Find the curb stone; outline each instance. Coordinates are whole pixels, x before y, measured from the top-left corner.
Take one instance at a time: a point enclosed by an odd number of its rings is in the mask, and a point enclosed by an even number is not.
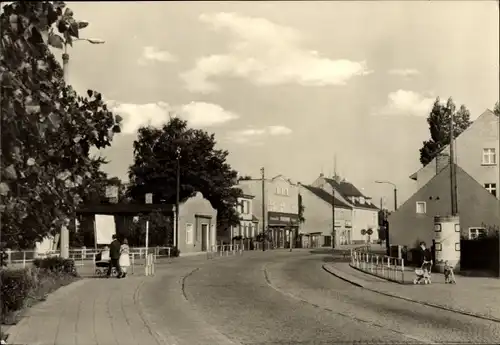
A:
[[[410,302],[428,306],[431,307],[456,313],[477,318],[481,319],[495,322],[500,323],[500,318],[495,317],[473,312],[463,310],[429,302],[422,301],[399,295],[392,293],[385,292],[377,289],[372,288],[368,286],[369,284],[362,283],[357,279],[353,277],[346,274],[342,273],[334,268],[330,267],[325,267],[328,265],[323,263],[323,269],[336,277],[341,279],[354,285],[379,294],[390,297],[396,298]]]

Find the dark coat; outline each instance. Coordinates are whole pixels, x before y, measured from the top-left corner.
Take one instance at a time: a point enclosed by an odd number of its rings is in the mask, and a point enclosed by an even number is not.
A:
[[[112,241],[109,248],[110,250],[110,258],[114,260],[115,258],[116,260],[120,258],[120,249],[121,245],[119,241],[116,239]]]

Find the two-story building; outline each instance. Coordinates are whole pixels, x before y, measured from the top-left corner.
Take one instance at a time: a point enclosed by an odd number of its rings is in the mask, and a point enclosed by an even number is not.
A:
[[[303,214],[304,220],[300,228],[301,239],[303,248],[332,247],[333,223],[333,210],[335,213],[335,224],[336,244],[345,244],[350,243],[351,239],[352,221],[352,207],[348,204],[342,201],[337,198],[333,199],[332,195],[323,189],[301,184],[299,190],[304,210]]]
[[[246,238],[253,239],[259,233],[258,220],[253,214],[253,199],[256,198],[252,195],[244,194],[238,198],[237,205],[237,211],[239,215],[239,226],[231,227],[230,232],[230,240],[237,236],[241,236],[242,238]]]
[[[333,178],[325,178],[323,174],[320,175],[310,186],[322,189],[332,195],[334,193],[335,197],[352,208],[352,227],[350,230],[346,229],[348,243],[357,243],[374,242],[378,240],[378,207],[373,204],[371,197],[366,196],[362,193],[351,183],[337,177]]]
[[[465,130],[455,140],[455,153],[458,212],[460,216],[461,235],[466,238],[473,238],[479,234],[486,233],[490,229],[500,225],[499,204],[497,199],[500,195],[497,191],[499,184],[498,156],[499,146],[498,118],[491,110],[486,110]],[[404,245],[412,247],[419,241],[431,242],[433,237],[433,218],[438,215],[445,216],[451,213],[450,167],[449,146],[446,146],[432,161],[409,177],[416,181],[417,192],[413,195],[394,212],[388,217],[389,227],[389,243],[396,245]]]
[[[485,188],[498,198],[500,198],[500,193],[497,193],[497,189],[500,183],[499,179],[498,156],[499,147],[498,130],[498,118],[492,111],[487,109],[465,130],[455,139],[455,164],[462,168],[468,174]],[[410,176],[412,180],[416,181],[416,189],[419,190],[424,186],[448,164],[449,160],[449,145],[444,147],[440,154],[429,163]]]
[[[281,247],[286,246],[289,241],[289,230],[294,231],[294,239],[298,234],[299,221],[298,206],[299,185],[282,175],[279,175],[269,179],[256,179],[240,180],[238,186],[246,194],[255,196],[252,203],[253,213],[261,225],[265,219],[266,229],[262,229],[268,232],[271,236],[276,246]],[[262,185],[264,182],[264,197],[262,194]]]

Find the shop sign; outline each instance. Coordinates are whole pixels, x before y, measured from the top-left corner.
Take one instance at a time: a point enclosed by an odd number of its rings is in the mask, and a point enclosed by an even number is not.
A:
[[[268,212],[268,221],[270,226],[294,226],[298,225],[298,215],[278,212]]]

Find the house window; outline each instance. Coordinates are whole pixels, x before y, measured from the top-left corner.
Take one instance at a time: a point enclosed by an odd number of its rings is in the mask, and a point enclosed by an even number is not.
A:
[[[489,192],[493,195],[496,196],[497,194],[496,187],[496,183],[487,183],[484,185],[485,187],[488,191]]]
[[[270,201],[268,205],[268,211],[269,211],[273,212],[274,210],[274,202]]]
[[[192,244],[193,242],[193,224],[187,223],[186,226],[186,244]]]
[[[485,148],[484,150],[483,148],[482,163],[482,164],[487,165],[492,165],[496,164],[496,155],[495,148]]]
[[[478,239],[482,237],[486,236],[486,229],[481,227],[473,227],[469,228],[469,239]]]
[[[420,202],[416,202],[416,213],[419,214],[425,214],[426,212],[426,202],[424,202],[418,201]]]
[[[289,196],[289,192],[288,188],[285,188],[284,191],[284,195]]]

